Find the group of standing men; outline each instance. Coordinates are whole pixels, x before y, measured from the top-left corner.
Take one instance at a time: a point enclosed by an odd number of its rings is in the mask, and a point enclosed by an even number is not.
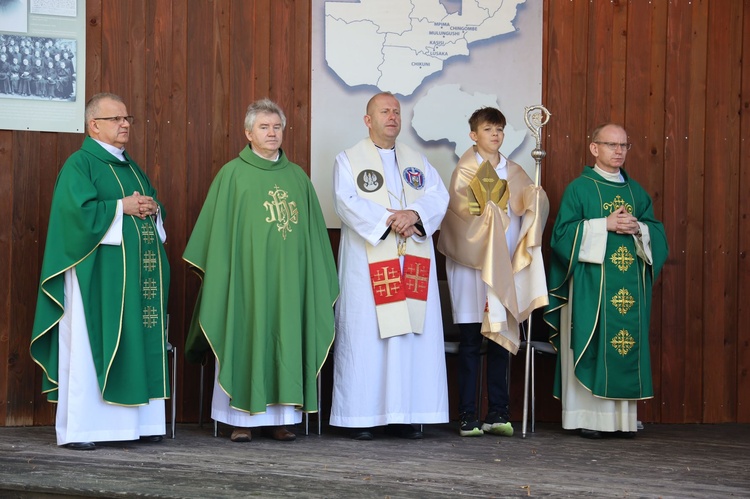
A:
[[[507,386],[508,355],[519,350],[519,324],[549,301],[540,245],[550,203],[521,167],[499,154],[506,118],[497,108],[479,108],[468,121],[474,145],[460,158],[448,190],[425,156],[397,141],[401,128],[400,103],[391,93],[380,93],[369,99],[364,120],[369,136],[336,156],[334,167],[334,205],[342,225],[337,272],[318,198],[308,176],[280,149],[287,118],[277,105],[266,98],[249,105],[244,126],[248,145],[216,174],[183,256],[202,280],[186,344],[188,360],[216,357],[211,417],[233,427],[231,441],[251,441],[254,429],[277,441],[297,438],[287,427],[301,422],[301,413],[317,411],[317,377],[335,341],[331,425],[349,428],[353,439],[372,440],[382,425],[389,434],[408,439],[423,438],[419,425],[449,421],[447,379],[433,234],[440,228],[438,248],[444,255],[454,321],[461,330],[459,358],[460,435],[512,435]],[[164,399],[169,397],[164,336],[169,270],[164,248],[163,208],[146,176],[125,151],[133,118],[118,95],[97,93],[86,106],[87,139],[62,167],[55,189],[31,346],[32,357],[45,370],[44,390],[57,405],[57,444],[80,450],[96,449],[96,441],[137,440],[160,441],[165,431]],[[650,288],[666,257],[666,241],[647,194],[620,169],[629,146],[624,129],[611,123],[595,130],[590,148],[597,162],[567,189],[554,230],[549,312],[561,361],[557,379],[563,402],[563,426],[595,438],[603,432],[635,432],[633,400],[651,397],[648,333]],[[482,342],[487,341],[489,406],[481,422],[476,407],[475,388]]]
[[[74,62],[74,52],[70,50],[67,41],[56,41],[34,37],[2,34],[0,38],[0,96],[27,97],[68,100],[74,96],[76,76]]]

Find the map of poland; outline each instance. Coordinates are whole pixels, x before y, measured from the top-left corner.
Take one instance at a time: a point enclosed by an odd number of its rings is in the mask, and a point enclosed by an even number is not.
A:
[[[382,90],[405,96],[411,95],[428,76],[441,71],[446,60],[460,55],[469,56],[469,44],[516,31],[513,24],[518,6],[526,0],[463,0],[460,12],[449,14],[439,0],[361,0],[357,3],[329,1],[325,2],[325,53],[327,65],[349,86],[372,85]]]

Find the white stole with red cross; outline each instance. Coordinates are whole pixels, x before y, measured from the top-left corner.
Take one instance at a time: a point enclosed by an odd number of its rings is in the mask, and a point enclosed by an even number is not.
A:
[[[392,229],[385,239],[375,246],[366,243],[371,283],[381,339],[409,333],[422,333],[425,317],[429,283],[431,256],[429,240],[421,243],[410,237],[400,244],[406,250],[403,256],[403,272],[399,252],[399,237]],[[387,208],[391,206],[381,157],[371,139],[367,138],[346,151],[360,196]],[[395,152],[406,204],[404,209],[423,195],[425,186],[424,165],[421,155],[410,148],[396,144]]]

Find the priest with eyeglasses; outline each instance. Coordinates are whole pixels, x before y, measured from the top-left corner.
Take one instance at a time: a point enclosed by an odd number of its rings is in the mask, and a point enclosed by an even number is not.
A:
[[[663,225],[656,217],[651,197],[623,168],[627,154],[631,147],[626,130],[618,124],[607,123],[597,127],[591,135],[590,151],[595,160],[595,165],[584,167],[582,174],[566,188],[552,232],[551,242],[552,254],[549,278],[549,303],[544,316],[551,328],[550,339],[558,352],[554,394],[562,403],[562,428],[577,431],[582,437],[598,439],[606,436],[633,437],[637,430],[637,401],[653,397],[649,336],[652,288],[668,256],[668,247]]]
[[[170,269],[164,246],[166,235],[163,224],[164,209],[150,180],[125,150],[133,122],[121,97],[109,92],[93,95],[85,108],[87,135],[80,149],[69,157],[59,173],[53,195],[30,349],[31,357],[44,371],[42,388],[49,401],[57,403],[56,432],[58,445],[77,450],[95,450],[96,442],[135,440],[158,443],[166,432],[164,400],[170,397],[165,331]]]

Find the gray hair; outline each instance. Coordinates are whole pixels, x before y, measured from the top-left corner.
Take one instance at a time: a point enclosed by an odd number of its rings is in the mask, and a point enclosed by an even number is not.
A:
[[[244,122],[244,128],[251,131],[259,114],[276,114],[280,117],[282,124],[282,129],[285,129],[286,125],[286,116],[279,106],[268,98],[264,98],[254,102],[248,106]]]
[[[121,97],[112,93],[103,92],[96,94],[90,98],[85,107],[85,123],[86,129],[88,129],[88,125],[97,113],[98,114],[100,102],[106,99],[112,100],[117,102],[124,103]]]

